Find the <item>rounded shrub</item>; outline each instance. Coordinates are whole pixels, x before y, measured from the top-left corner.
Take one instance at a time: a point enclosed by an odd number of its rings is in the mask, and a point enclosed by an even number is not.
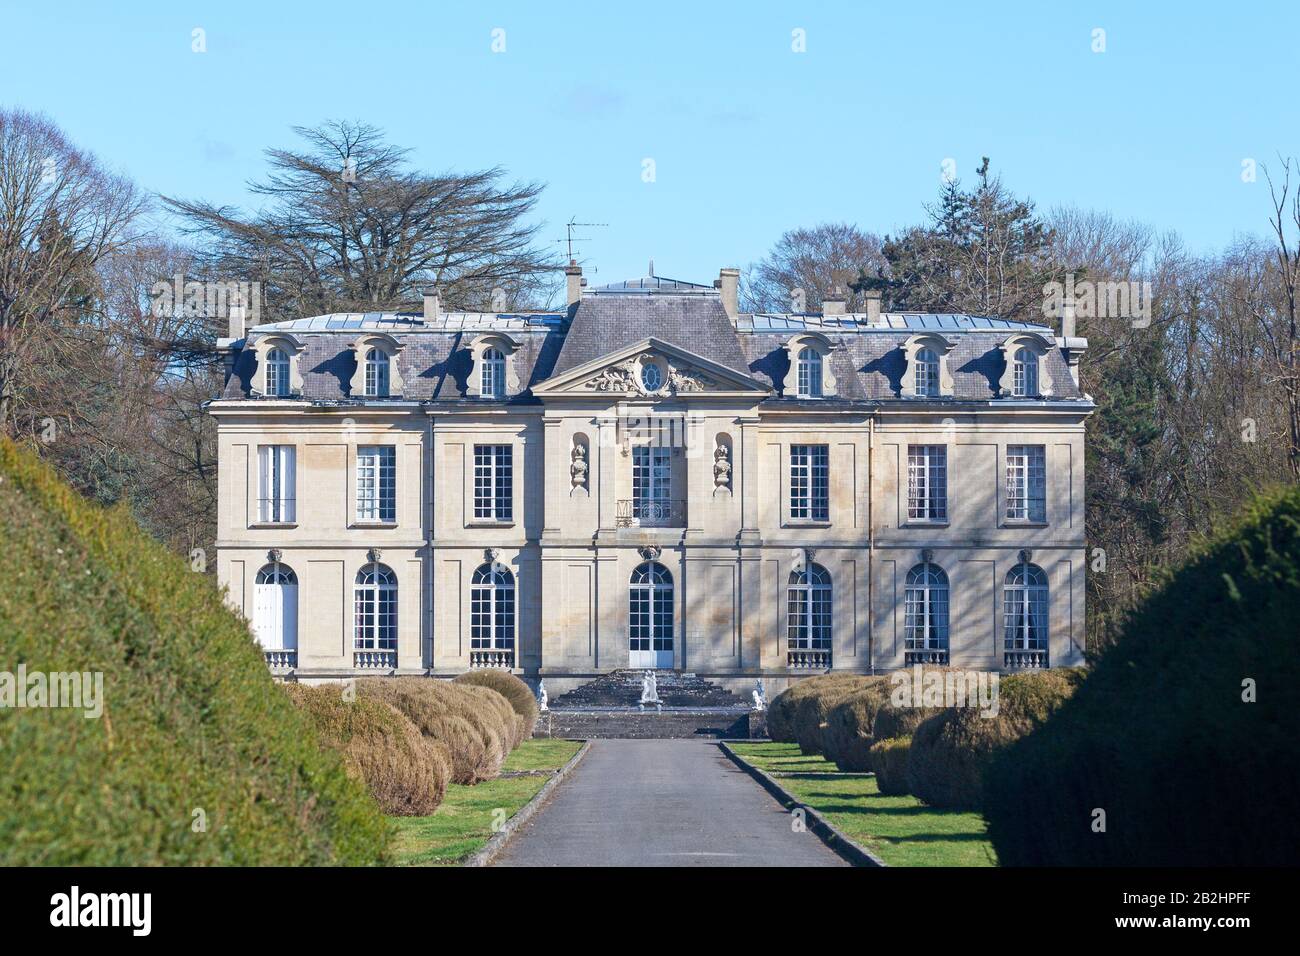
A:
[[[907,767],[911,738],[905,736],[878,740],[870,747],[870,761],[874,770],[877,786],[881,794],[893,796],[908,794]]]
[[[503,760],[518,745],[522,736],[522,722],[507,700],[498,692],[488,687],[474,684],[461,684],[456,687],[482,701],[488,711],[495,716],[494,728],[501,738],[504,749]]]
[[[427,678],[415,677],[387,678],[372,677],[358,680],[355,684],[358,696],[383,702],[401,712],[418,730],[431,750],[435,780],[440,802],[449,782],[467,782],[457,777],[457,751],[468,747],[468,754],[482,756],[482,744],[472,730],[458,718],[451,718],[442,713],[436,702],[437,682]],[[447,726],[451,720],[462,726]],[[466,762],[463,756],[460,762],[462,767]],[[469,782],[473,782],[471,769]]]
[[[888,699],[888,678],[877,677],[861,688],[850,693],[832,705],[828,711],[823,736],[826,759],[834,761],[839,769],[846,772],[866,772],[871,770],[869,751],[874,741],[875,716]]]
[[[838,673],[829,673],[801,679],[792,684],[769,703],[766,715],[766,723],[769,739],[778,742],[796,742],[794,718],[794,710],[800,698],[819,689],[856,676]]]
[[[822,754],[824,750],[824,733],[829,709],[850,694],[865,687],[870,678],[858,675],[846,675],[841,679],[821,684],[800,697],[795,703],[793,720],[795,739],[804,754]]]
[[[490,688],[501,694],[509,703],[517,715],[521,718],[524,730],[521,740],[531,737],[539,716],[539,705],[532,691],[523,680],[511,673],[495,669],[479,669],[470,671],[455,678],[456,683],[473,684]]]
[[[287,683],[284,687],[290,698],[310,719],[321,740],[341,753],[350,772],[363,781],[374,799],[387,814],[402,816],[421,816],[433,813],[441,801],[446,785],[445,767],[440,787],[433,749],[411,721],[394,707],[382,701],[362,696],[350,701],[344,698],[343,688],[337,685],[313,686]]]
[[[451,780],[457,784],[472,785],[497,776],[505,756],[501,715],[487,700],[471,692],[470,688],[443,680],[415,677],[396,678],[367,678],[357,682],[358,692],[384,700],[402,710],[426,736],[441,740],[448,749],[452,761]]]
[[[228,609],[213,582],[143,533],[123,508],[105,510],[79,497],[31,454],[0,438],[0,525],[3,529],[5,575],[0,594],[0,672],[0,696],[15,691],[4,675],[86,674],[80,707],[0,708],[0,864],[77,866],[374,864],[385,862],[392,828],[361,783],[350,778],[339,755],[322,747],[308,719],[276,688],[245,622]],[[196,832],[199,810],[207,828]]]
[[[996,713],[971,706],[948,709],[922,722],[913,733],[908,766],[909,791],[933,807],[979,811],[983,804],[983,780],[993,754],[1038,727],[1072,695],[1086,673],[1080,668],[1062,668],[1013,675],[999,680]]]
[[[1295,812],[1300,766],[1300,498],[1300,487],[1258,499],[1233,526],[1201,547],[1132,612],[1116,642],[1099,656],[1079,690],[1037,729],[997,753],[985,777],[985,815],[999,860],[1008,865],[1291,866],[1300,856],[1300,815]],[[1105,830],[1096,829],[1097,809],[1105,812]]]

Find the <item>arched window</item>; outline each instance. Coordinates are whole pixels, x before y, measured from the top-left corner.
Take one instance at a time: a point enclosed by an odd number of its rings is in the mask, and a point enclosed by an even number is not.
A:
[[[483,353],[480,377],[480,393],[481,397],[500,399],[505,397],[506,391],[506,359],[500,350],[496,348],[489,348]]]
[[[634,570],[630,579],[629,610],[630,632],[629,636],[630,666],[652,668],[673,666],[674,611],[674,593],[672,576],[664,566],[656,562],[645,562]]]
[[[1013,382],[1013,395],[1017,397],[1031,397],[1039,395],[1038,357],[1033,351],[1025,347],[1020,347],[1015,353],[1014,357]]]
[[[285,564],[274,563],[263,566],[256,575],[254,597],[254,629],[258,642],[265,651],[297,651],[297,579],[292,569]],[[275,662],[289,664],[295,663],[286,657]]]
[[[395,651],[397,647],[397,580],[392,570],[383,564],[371,563],[364,566],[357,574],[354,595],[354,647],[358,650],[386,650]]]
[[[387,353],[377,348],[370,348],[367,353],[365,359],[365,394],[369,397],[387,397],[390,392],[390,358]]]
[[[267,352],[266,365],[266,395],[273,397],[287,397],[290,393],[290,361],[285,352],[279,348],[272,348]]]
[[[822,356],[818,351],[810,347],[803,347],[799,353],[798,358],[798,375],[797,382],[798,398],[811,398],[822,397],[823,391]]]
[[[940,392],[939,358],[931,348],[922,348],[916,353],[915,364],[915,395],[920,396],[938,396]]]
[[[471,579],[471,649],[483,651],[512,651],[514,646],[515,620],[515,585],[512,573],[507,568],[484,564],[476,569]]]
[[[906,577],[905,604],[905,640],[909,658],[925,663],[946,663],[948,647],[949,582],[946,573],[936,565],[926,562],[913,567]]]
[[[1006,576],[1004,590],[1005,650],[1009,652],[1038,652],[1027,656],[1024,662],[1035,663],[1034,658],[1041,658],[1040,664],[1046,665],[1045,657],[1048,646],[1048,629],[1049,593],[1047,577],[1040,567],[1023,562],[1011,569]]]
[[[829,665],[832,630],[832,586],[829,574],[821,565],[810,564],[804,570],[791,572],[788,588],[788,648],[791,653],[816,651],[825,652],[825,661],[815,658],[819,666]],[[806,663],[801,657],[799,663]]]

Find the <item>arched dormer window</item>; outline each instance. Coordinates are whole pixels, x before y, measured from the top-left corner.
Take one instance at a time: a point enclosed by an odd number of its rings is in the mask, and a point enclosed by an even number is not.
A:
[[[1022,346],[1016,350],[1013,361],[1013,371],[1012,394],[1017,397],[1033,397],[1039,395],[1038,388],[1038,357],[1030,349]]]
[[[303,349],[303,342],[291,334],[282,331],[256,335],[250,347],[256,357],[256,369],[250,386],[255,393],[266,397],[285,398],[302,396],[303,384],[298,358]]]
[[[290,395],[290,363],[289,358],[283,349],[277,347],[269,350],[267,354],[266,367],[266,390],[265,394],[269,397],[286,397]]]
[[[465,384],[466,395],[502,400],[521,391],[520,383],[515,367],[515,355],[519,344],[507,335],[499,332],[490,332],[476,336],[468,345],[472,363],[470,372]]]
[[[371,348],[366,352],[365,365],[365,394],[369,397],[388,397],[390,390],[390,359],[386,353],[377,348]]]
[[[380,398],[401,397],[404,387],[398,359],[403,348],[403,344],[387,333],[371,332],[360,335],[351,345],[357,366],[349,384],[349,394],[355,397]]]
[[[485,398],[500,399],[506,397],[506,359],[500,349],[493,347],[484,350],[480,378],[480,395]]]
[[[801,398],[822,398],[823,390],[822,355],[810,347],[806,346],[800,350],[798,357],[797,384],[797,395]]]
[[[924,346],[917,353],[914,371],[915,379],[914,386],[915,394],[920,397],[935,397],[940,395],[939,372],[939,359],[933,349]]]
[[[1005,364],[998,391],[1000,396],[1023,398],[1048,397],[1053,394],[1053,385],[1046,363],[1047,353],[1052,346],[1041,335],[1034,333],[1017,333],[1007,338],[1001,345]]]
[[[831,397],[837,394],[837,383],[829,361],[833,348],[831,340],[819,332],[805,332],[791,338],[784,346],[790,366],[782,384],[782,394],[788,397],[811,398]]]
[[[922,332],[910,336],[901,345],[906,361],[906,372],[902,378],[900,391],[904,397],[933,398],[953,395],[953,381],[948,365],[948,355],[954,347],[954,343],[936,332]]]

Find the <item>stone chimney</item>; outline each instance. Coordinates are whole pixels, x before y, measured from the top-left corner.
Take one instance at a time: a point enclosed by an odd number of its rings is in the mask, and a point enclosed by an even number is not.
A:
[[[441,314],[440,290],[437,285],[425,290],[423,295],[424,309],[424,318],[426,322],[439,322]]]
[[[232,304],[228,307],[229,325],[229,337],[234,340],[244,339],[246,332],[246,310],[244,304],[239,304]]]
[[[581,289],[586,283],[582,276],[582,268],[572,258],[565,268],[567,303],[571,306],[579,302],[581,297]]]
[[[847,299],[842,288],[836,284],[822,301],[822,312],[824,316],[839,316],[845,314]]]
[[[727,315],[734,319],[738,313],[738,287],[740,271],[736,268],[722,268],[720,272],[719,279],[715,281],[715,287],[720,289],[722,305]]]
[[[865,304],[868,324],[875,325],[880,323],[882,294],[880,290],[867,290],[863,292],[863,297]]]

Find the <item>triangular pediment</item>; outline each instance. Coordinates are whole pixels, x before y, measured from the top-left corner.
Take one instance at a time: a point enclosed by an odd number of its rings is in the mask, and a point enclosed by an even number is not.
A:
[[[762,396],[770,392],[770,388],[757,379],[675,345],[650,337],[570,369],[533,387],[535,395],[605,395],[655,398],[703,394]],[[655,366],[652,372],[646,366]]]

